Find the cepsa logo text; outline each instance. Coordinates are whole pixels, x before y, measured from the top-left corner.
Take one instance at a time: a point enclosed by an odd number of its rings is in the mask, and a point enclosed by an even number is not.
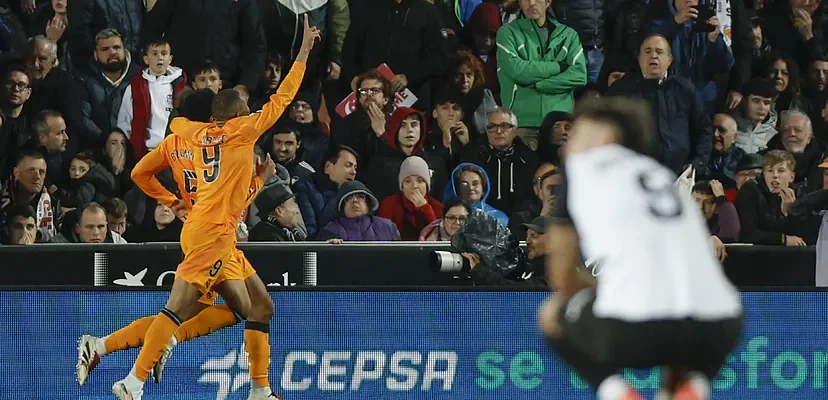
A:
[[[456,374],[458,355],[453,351],[397,351],[393,352],[373,351],[325,351],[321,352],[305,351],[291,351],[286,354],[282,370],[281,383],[282,390],[293,391],[319,390],[324,391],[358,391],[363,384],[379,383],[390,391],[432,390],[451,391]]]

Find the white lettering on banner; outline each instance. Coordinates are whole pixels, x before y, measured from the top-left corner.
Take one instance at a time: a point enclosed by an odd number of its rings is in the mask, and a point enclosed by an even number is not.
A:
[[[318,389],[323,390],[341,391],[345,390],[345,383],[343,382],[331,381],[330,378],[340,376],[344,377],[347,373],[347,368],[343,365],[334,365],[334,361],[350,361],[351,352],[323,352],[320,371],[319,369],[318,384]]]
[[[172,275],[174,280],[175,272],[176,271],[170,270],[172,271],[168,271],[161,273],[157,279],[157,283],[156,281],[157,286],[163,286],[163,279],[168,275]]]
[[[313,385],[312,376],[316,375],[316,387],[323,391],[360,391],[364,385],[373,382],[383,383],[388,391],[414,391],[420,382],[420,390],[427,391],[434,387],[443,391],[451,391],[456,373],[458,354],[448,351],[433,351],[425,353],[425,365],[423,365],[423,353],[416,351],[398,351],[390,354],[380,351],[325,351],[320,354],[308,351],[292,351],[287,353],[282,370],[281,387],[287,391],[309,391]],[[301,362],[309,366],[317,366],[317,372],[299,376],[295,373],[296,364]],[[348,371],[353,371],[348,385]]]
[[[147,272],[148,268],[146,268],[134,275],[127,271],[124,271],[124,278],[116,279],[112,283],[116,285],[127,286],[144,286],[142,281]]]
[[[289,274],[290,273],[286,272],[282,274],[282,279],[283,279],[282,283],[270,283],[265,286],[271,287],[274,286],[296,286],[296,282],[290,282],[289,279]]]
[[[232,350],[223,357],[209,359],[201,365],[202,374],[197,381],[200,383],[210,383],[218,385],[216,396],[216,400],[225,400],[232,393],[237,391],[249,383],[250,379],[248,368],[248,357],[242,345],[240,350]]]

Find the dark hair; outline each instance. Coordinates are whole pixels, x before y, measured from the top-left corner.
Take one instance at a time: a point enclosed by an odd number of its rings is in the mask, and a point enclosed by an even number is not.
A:
[[[609,125],[614,131],[617,143],[634,151],[646,154],[651,149],[653,137],[653,119],[650,113],[650,106],[644,100],[618,97],[608,97],[610,98],[588,99],[579,104],[575,111],[575,120],[583,118]]]
[[[111,162],[106,153],[106,145],[109,140],[109,136],[114,132],[116,132],[123,136],[124,140],[125,156],[125,163],[124,167],[127,173],[133,168],[136,163],[136,159],[134,150],[128,136],[126,134],[122,129],[115,127],[111,127],[106,134],[106,132],[100,135],[97,151],[95,153],[95,158],[98,164],[102,165],[109,170],[111,170]]]
[[[72,159],[77,159],[87,164],[90,168],[96,164],[91,155],[85,152],[79,152],[72,157]]]
[[[460,206],[464,208],[468,214],[471,214],[472,210],[468,203],[458,198],[452,198],[445,203],[443,209],[442,217],[445,218],[449,210],[454,207]]]
[[[147,43],[144,49],[144,55],[148,55],[151,48],[156,47],[168,46],[171,50],[171,46],[170,43],[166,40],[162,38],[161,38],[154,40]]]
[[[107,215],[110,215],[116,218],[121,218],[126,216],[128,212],[128,207],[124,200],[116,197],[112,197],[105,200],[101,205],[104,209]]]
[[[44,160],[45,162],[45,155],[41,151],[35,150],[21,150],[17,156],[15,165],[19,165],[24,159],[29,158]]]
[[[268,55],[268,60],[266,65],[273,64],[277,65],[278,66],[280,71],[285,69],[284,68],[284,59],[282,55],[278,52],[274,51]]]
[[[17,205],[9,205],[4,212],[4,220],[7,221],[9,227],[14,218],[19,217],[28,218],[32,218],[36,220],[36,213],[32,206],[25,204],[21,204]]]
[[[443,89],[437,92],[433,99],[433,108],[435,109],[439,106],[449,103],[457,105],[462,108],[462,101],[463,97],[461,93],[453,87],[445,86]]]
[[[774,66],[777,61],[781,61],[785,62],[788,72],[788,85],[783,93],[788,93],[799,94],[799,86],[800,76],[798,64],[797,62],[778,51],[774,50],[764,57],[759,60],[755,65],[755,68],[753,72],[753,77],[762,77],[770,80],[769,75],[773,72]]]
[[[745,97],[752,95],[758,96],[766,98],[771,98],[775,97],[775,91],[772,83],[767,79],[763,77],[754,77],[745,84],[743,88],[743,92]]]
[[[695,183],[692,188],[691,192],[703,194],[704,195],[713,196],[713,192],[710,186],[710,180],[703,180]]]
[[[231,89],[223,89],[213,98],[211,105],[211,111],[212,115],[215,120],[221,120],[225,121],[230,119],[236,117],[240,109],[243,105],[244,101],[237,90]]]
[[[62,114],[56,111],[48,109],[44,109],[36,114],[35,118],[32,122],[32,128],[36,135],[45,134],[48,132],[48,119],[62,117]]]
[[[383,95],[389,100],[389,105],[392,104],[395,96],[395,94],[391,87],[391,83],[389,79],[382,75],[376,68],[372,68],[359,75],[356,82],[356,88],[359,89],[363,81],[368,80],[377,80],[382,86]]]
[[[329,147],[329,148],[324,160],[323,164],[329,162],[332,164],[336,164],[338,161],[343,151],[350,153],[358,160],[359,156],[357,152],[352,148],[348,146],[342,145],[333,145]]]
[[[216,94],[210,89],[205,88],[192,92],[183,99],[179,107],[179,116],[184,117],[192,121],[205,122],[209,122],[212,116],[212,103]]]
[[[26,75],[29,80],[31,80],[31,77],[28,72],[24,65],[17,64],[13,64],[9,66],[5,69],[5,71],[4,82],[8,82],[8,78],[11,73],[16,72],[21,73]]]
[[[297,142],[301,140],[301,128],[300,124],[289,118],[281,117],[273,127],[268,130],[268,133],[273,136],[279,134],[288,133],[292,133],[295,135]]]
[[[216,63],[211,60],[207,59],[203,59],[198,63],[195,66],[188,74],[194,81],[197,75],[211,72],[215,72],[219,74],[219,77],[221,77],[221,69]]]

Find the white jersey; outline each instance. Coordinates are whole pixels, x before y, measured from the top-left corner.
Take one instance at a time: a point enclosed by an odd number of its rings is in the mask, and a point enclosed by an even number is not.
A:
[[[632,322],[661,319],[675,319],[691,317],[700,320],[715,320],[735,317],[741,314],[741,304],[738,292],[727,278],[710,245],[708,230],[696,205],[689,196],[681,195],[675,186],[676,175],[654,160],[618,145],[608,145],[586,152],[568,156],[566,162],[566,208],[580,239],[582,255],[587,259],[597,260],[600,264],[593,313],[599,317],[619,319]]]

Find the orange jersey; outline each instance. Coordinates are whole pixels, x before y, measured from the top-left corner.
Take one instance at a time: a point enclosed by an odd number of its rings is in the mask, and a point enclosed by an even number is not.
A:
[[[263,107],[261,111],[250,115],[231,119],[224,126],[219,127],[213,123],[192,122],[184,118],[175,118],[171,123],[171,130],[174,135],[182,137],[194,148],[193,161],[198,181],[198,200],[189,215],[186,222],[203,222],[227,226],[229,232],[234,232],[240,215],[248,203],[249,178],[254,172],[253,150],[256,142],[265,131],[273,126],[296,95],[304,76],[305,67],[303,63],[295,62],[277,91]]]
[[[171,207],[178,198],[161,184],[154,175],[169,167],[171,171],[182,200],[187,209],[191,210],[196,201],[198,190],[198,180],[193,160],[194,149],[184,138],[173,135],[169,135],[160,143],[158,147],[145,155],[137,164],[133,170],[131,176],[136,185],[149,196]],[[250,181],[248,189],[245,193],[247,205],[251,203],[263,186],[264,182],[259,177],[255,177]]]

